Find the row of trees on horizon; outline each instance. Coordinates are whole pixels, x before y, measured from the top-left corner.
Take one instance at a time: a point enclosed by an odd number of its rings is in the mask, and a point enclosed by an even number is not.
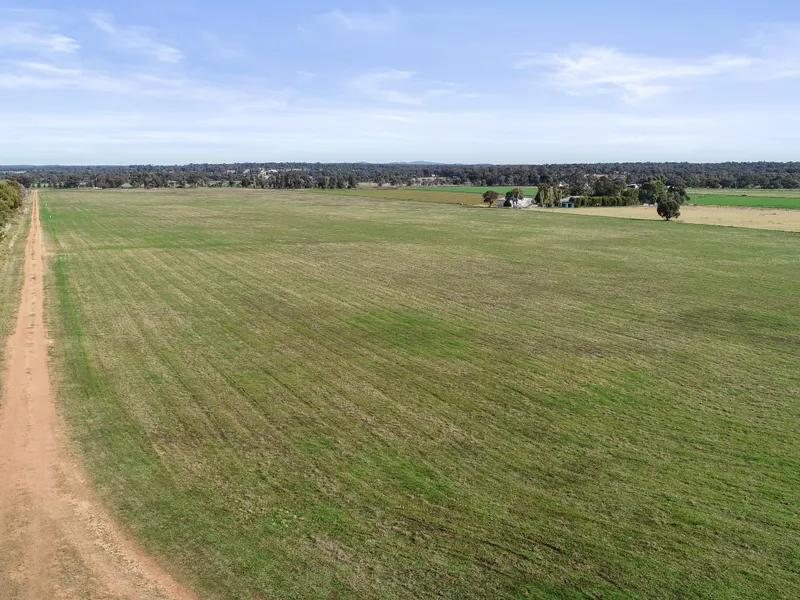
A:
[[[592,184],[603,175],[628,184],[643,184],[654,176],[664,176],[670,186],[714,188],[800,188],[800,162],[752,162],[748,163],[613,163],[544,165],[435,165],[347,163],[267,163],[193,164],[178,166],[88,166],[0,167],[0,176],[16,180],[27,187],[45,186],[70,188],[79,187],[117,188],[129,185],[135,187],[193,187],[216,186],[254,187],[280,189],[323,188],[350,188],[364,182],[393,186],[408,185],[536,186],[562,182],[574,188]]]

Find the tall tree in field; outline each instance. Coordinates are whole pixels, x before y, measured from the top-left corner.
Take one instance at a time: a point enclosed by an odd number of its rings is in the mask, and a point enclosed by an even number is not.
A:
[[[494,203],[498,200],[499,196],[498,192],[493,190],[489,190],[483,193],[483,199],[484,203],[488,204],[490,209]]]
[[[669,194],[666,198],[657,203],[657,214],[667,221],[680,216],[680,205],[674,194]]]

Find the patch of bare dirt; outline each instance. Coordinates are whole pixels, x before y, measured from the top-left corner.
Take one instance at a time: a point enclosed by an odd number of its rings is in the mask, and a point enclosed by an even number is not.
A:
[[[44,323],[43,300],[44,247],[39,219],[38,194],[34,192],[31,224],[25,251],[24,279],[15,331],[8,339],[4,397],[0,409],[0,600],[104,599],[146,600],[171,598],[181,600],[193,599],[194,595],[181,586],[123,535],[94,496],[77,461],[71,452],[51,394],[48,366],[48,339]]]

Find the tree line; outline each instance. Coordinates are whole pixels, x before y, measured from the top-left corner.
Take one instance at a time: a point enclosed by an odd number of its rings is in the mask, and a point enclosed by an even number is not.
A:
[[[15,180],[28,187],[46,186],[63,188],[86,187],[114,188],[126,186],[141,187],[189,187],[224,186],[290,189],[310,188],[343,189],[357,186],[361,181],[382,185],[412,185],[537,186],[564,183],[571,195],[595,195],[594,186],[604,177],[613,182],[642,185],[657,176],[663,176],[669,186],[682,187],[729,188],[800,188],[800,162],[698,163],[618,163],[535,165],[473,165],[337,163],[273,163],[194,164],[170,166],[143,165],[123,166],[22,166],[0,167],[0,176]]]
[[[24,194],[24,190],[18,182],[7,180],[0,180],[0,240],[5,236],[7,225],[15,211],[21,207]]]

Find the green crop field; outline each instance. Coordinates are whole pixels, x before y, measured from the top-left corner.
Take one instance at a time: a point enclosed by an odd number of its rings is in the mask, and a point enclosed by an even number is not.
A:
[[[800,189],[744,189],[722,188],[694,188],[689,190],[689,193],[710,196],[710,195],[725,196],[742,196],[746,194],[749,197],[782,198],[800,198]]]
[[[61,409],[100,494],[137,539],[207,598],[510,598],[794,598],[800,586],[800,491],[799,236],[791,233],[519,211],[475,210],[453,205],[310,193],[237,190],[165,190],[124,192],[46,191],[41,195],[41,217],[52,255],[46,283],[53,362]]]
[[[736,206],[770,208],[800,209],[800,190],[766,190],[694,189],[689,191],[692,203],[706,205]]]
[[[722,195],[691,195],[691,203],[702,205],[733,206],[742,207],[767,208],[792,209],[800,209],[800,198],[780,198],[758,197],[724,196]]]

